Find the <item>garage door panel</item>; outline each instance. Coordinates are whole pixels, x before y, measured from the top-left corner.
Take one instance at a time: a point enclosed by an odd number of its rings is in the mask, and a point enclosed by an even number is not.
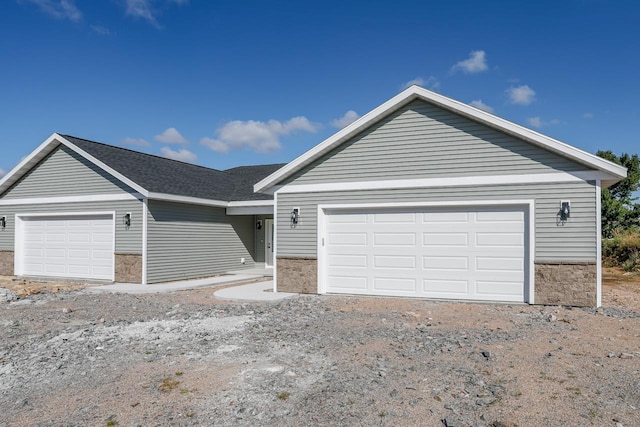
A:
[[[391,276],[393,277],[373,277],[373,290],[381,293],[396,294],[400,293],[415,294],[417,287],[417,280],[414,278],[400,278]]]
[[[326,218],[327,247],[322,255],[326,261],[325,288],[328,292],[487,300],[524,302],[526,250],[525,227],[526,212],[524,208],[470,208],[450,208],[385,209],[353,212],[334,210],[328,212]],[[353,236],[364,234],[369,238],[360,237],[359,245],[338,244]],[[351,267],[341,259],[355,256],[363,262]],[[356,216],[359,221],[350,221],[349,216]]]
[[[112,215],[102,216],[69,216],[37,218],[24,218],[23,223],[23,274],[30,275],[89,279],[112,280],[113,276],[113,235],[114,231]]]
[[[373,268],[376,269],[384,268],[397,269],[403,269],[407,270],[415,271],[416,267],[416,256],[389,255],[373,255]]]
[[[469,285],[468,281],[460,280],[432,279],[425,279],[423,282],[423,291],[426,296],[432,296],[444,298],[457,297],[463,297],[469,295]]]
[[[367,268],[367,255],[347,255],[339,254],[337,255],[330,255],[328,259],[329,265],[334,268]]]
[[[453,223],[467,223],[469,219],[467,212],[426,212],[421,215],[423,224],[428,224]]]
[[[330,233],[328,236],[328,244],[333,245],[367,246],[367,235],[366,231],[361,233]]]
[[[423,246],[452,247],[467,247],[469,241],[467,233],[445,233],[440,232],[436,233],[423,233]]]
[[[468,257],[444,256],[423,256],[423,270],[435,270],[458,271],[466,271],[468,268]]]

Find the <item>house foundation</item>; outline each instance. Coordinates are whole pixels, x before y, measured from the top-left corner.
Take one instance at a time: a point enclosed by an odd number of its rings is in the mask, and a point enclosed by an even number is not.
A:
[[[142,283],[142,256],[138,254],[121,254],[115,253],[115,281],[122,283]]]
[[[0,250],[0,276],[14,276],[14,251]]]
[[[535,262],[535,304],[556,305],[581,306],[595,307],[597,303],[597,264],[593,262]]]
[[[277,290],[280,292],[285,292],[314,294],[318,294],[317,271],[317,259],[309,257],[277,257]]]

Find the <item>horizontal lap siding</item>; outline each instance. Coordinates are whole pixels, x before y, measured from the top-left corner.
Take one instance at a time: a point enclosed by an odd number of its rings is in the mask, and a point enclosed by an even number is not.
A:
[[[209,276],[246,268],[251,268],[255,265],[254,256],[254,226],[253,216],[225,216],[225,208],[218,208],[158,201],[149,201],[148,230],[148,283],[154,283]],[[239,263],[241,257],[245,258],[246,264]]]
[[[564,183],[509,185],[501,185],[478,187],[459,187],[387,190],[371,190],[317,193],[278,194],[277,221],[277,252],[278,256],[308,256],[315,257],[317,253],[317,204],[362,204],[418,202],[465,201],[535,199],[535,261],[596,261],[596,194],[594,185],[584,182]],[[562,226],[556,223],[561,200],[571,200],[571,218]],[[299,223],[294,227],[290,224],[289,218],[292,207],[300,207],[301,211]]]
[[[1,199],[13,199],[87,195],[116,194],[124,192],[134,191],[65,146],[61,146],[44,159],[39,164],[4,193]]]
[[[142,203],[138,200],[121,200],[119,201],[54,204],[20,205],[4,206],[0,207],[2,215],[7,217],[7,226],[5,230],[0,230],[0,250],[14,250],[15,222],[15,214],[29,214],[50,213],[56,215],[62,215],[66,213],[89,212],[116,212],[115,220],[116,236],[116,253],[127,253],[142,254]],[[128,229],[124,226],[122,218],[128,212],[132,212],[132,220],[131,225]]]
[[[588,168],[526,142],[520,140],[481,124],[421,101],[415,101],[400,110],[304,168],[283,183],[301,184],[394,179],[517,174],[583,170]]]

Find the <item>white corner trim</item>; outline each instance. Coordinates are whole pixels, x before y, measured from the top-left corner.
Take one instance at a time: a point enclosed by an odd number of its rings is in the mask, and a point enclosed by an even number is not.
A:
[[[573,160],[615,176],[618,180],[626,176],[626,169],[618,165],[574,147],[466,104],[414,85],[405,90],[330,137],[259,182],[254,187],[255,192],[262,192],[269,188],[347,140],[359,132],[370,126],[384,117],[415,99],[420,99],[500,130]]]
[[[602,222],[601,211],[601,182],[597,179],[595,188],[596,206],[596,249],[597,253],[596,258],[596,279],[597,277],[596,307],[601,307],[602,303],[602,227],[601,220]]]
[[[325,236],[327,210],[346,209],[377,209],[445,207],[450,207],[515,206],[526,206],[528,219],[526,231],[529,243],[528,249],[528,277],[525,277],[525,302],[529,304],[535,304],[535,199],[514,199],[512,200],[488,200],[466,201],[408,202],[370,203],[353,203],[321,204],[317,205],[317,265],[318,294],[326,294],[326,284],[324,278],[326,252],[326,246],[322,246],[322,240]]]
[[[123,193],[119,194],[90,195],[82,196],[45,197],[35,198],[9,199],[0,199],[0,206],[24,205],[47,204],[78,203],[113,201],[130,200],[140,200],[143,196],[138,193]]]
[[[142,238],[142,276],[141,281],[143,285],[146,285],[148,281],[148,199],[144,198],[142,201],[142,223],[143,227]]]
[[[577,182],[600,179],[604,173],[597,171],[581,171],[572,173],[564,172],[545,173],[537,174],[511,175],[474,176],[460,177],[432,178],[371,181],[346,182],[290,185],[283,186],[276,192],[281,194],[294,193],[323,192],[386,189],[419,188],[465,186],[475,186],[542,183],[567,182]]]
[[[277,265],[278,237],[277,239],[278,231],[278,224],[277,209],[274,209],[273,215],[274,233],[272,244],[274,249],[273,260],[273,292],[277,294],[277,290],[278,270]],[[274,205],[277,206],[277,192],[274,196]]]

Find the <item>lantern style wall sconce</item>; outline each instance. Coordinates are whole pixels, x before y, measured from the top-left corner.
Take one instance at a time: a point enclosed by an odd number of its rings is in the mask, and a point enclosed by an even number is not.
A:
[[[131,218],[132,216],[130,212],[127,212],[123,217],[123,223],[128,229],[131,225]]]
[[[300,208],[298,207],[294,207],[291,212],[291,223],[295,225],[296,224],[298,224],[299,220],[300,212]]]
[[[1,229],[5,229],[6,227],[6,216],[2,216],[1,218],[0,216],[0,227]]]
[[[566,200],[562,201],[561,200],[560,206],[561,204],[560,216],[560,220],[562,221],[566,221],[570,216],[571,212],[570,201]]]
[[[262,228],[262,220],[257,220],[256,223],[256,228],[257,230],[261,230]]]

